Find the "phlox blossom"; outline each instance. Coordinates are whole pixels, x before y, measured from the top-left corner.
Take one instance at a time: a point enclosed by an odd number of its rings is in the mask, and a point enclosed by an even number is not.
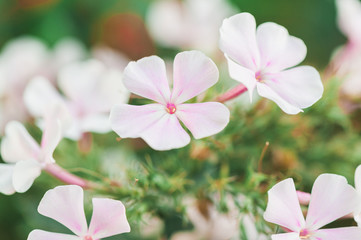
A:
[[[329,240],[333,239],[352,240],[360,239],[361,233],[361,228],[355,227],[345,227],[330,229],[319,229],[322,227],[340,218],[353,212],[359,204],[360,199],[355,190],[352,186],[348,184],[346,179],[341,176],[333,174],[322,174],[316,180],[313,186],[306,219],[304,217],[299,202],[293,180],[290,178],[282,181],[271,188],[268,192],[268,203],[267,208],[264,214],[264,220],[277,224],[290,231],[287,233],[276,234],[272,235],[272,240]]]
[[[121,201],[105,198],[92,198],[93,208],[93,214],[88,228],[83,205],[84,193],[81,187],[74,185],[69,185],[67,186],[59,186],[46,192],[38,207],[38,212],[43,215],[59,222],[71,230],[76,236],[67,234],[54,233],[40,230],[34,230],[28,235],[28,240],[99,240],[111,236],[127,232],[130,232],[130,227],[126,217],[126,211],[124,206]]]
[[[361,50],[361,30],[360,26],[361,22],[361,4],[359,0],[336,0],[336,4],[338,12],[338,24],[340,29],[347,37],[349,42],[353,45]]]
[[[166,150],[183,147],[190,142],[190,137],[180,124],[179,119],[187,127],[196,139],[206,137],[220,132],[229,122],[229,110],[221,103],[213,102],[186,104],[184,102],[198,95],[216,83],[219,75],[217,67],[212,60],[199,51],[188,51],[177,54],[174,61],[173,78],[173,88],[171,92],[167,78],[165,64],[163,60],[156,56],[147,57],[134,62],[130,62],[124,71],[123,81],[125,86],[131,92],[140,96],[154,100],[156,103],[139,106],[124,104],[120,104],[113,107],[110,117],[112,128],[121,138],[136,138],[140,137],[146,141],[151,147],[157,150]]]
[[[246,86],[252,99],[253,90],[256,88],[259,95],[273,101],[285,112],[289,114],[295,114],[312,105],[321,98],[323,91],[323,86],[318,71],[312,67],[306,66],[292,67],[302,62],[306,55],[306,47],[303,41],[295,37],[289,35],[288,31],[283,27],[275,23],[267,22],[262,24],[256,29],[256,23],[254,17],[248,13],[240,13],[224,20],[220,30],[220,48],[224,52],[228,62],[229,73],[232,78],[240,82]]]
[[[62,105],[64,109],[67,109],[66,116],[63,116],[65,128],[64,137],[75,140],[79,140],[82,136],[82,134],[88,132],[105,133],[110,131],[109,114],[111,107],[116,103],[128,101],[129,93],[124,87],[119,79],[121,79],[121,72],[114,69],[105,67],[102,63],[96,60],[89,60],[85,62],[74,63],[63,68],[59,73],[58,80],[58,84],[64,95],[61,95],[45,78],[41,77],[34,78],[25,89],[24,100],[29,111],[34,116],[40,118],[51,104],[58,104]]]
[[[55,163],[52,155],[62,136],[61,125],[56,115],[62,110],[56,107],[50,111],[50,114],[46,117],[44,129],[40,145],[33,139],[22,124],[16,121],[12,121],[7,124],[5,130],[5,136],[1,143],[1,155],[6,164],[0,164],[0,192],[6,194],[12,194],[16,192],[22,193],[26,191],[30,188],[34,181],[48,165]]]

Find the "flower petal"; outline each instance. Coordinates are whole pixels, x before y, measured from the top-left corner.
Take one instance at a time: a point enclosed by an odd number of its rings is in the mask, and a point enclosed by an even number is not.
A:
[[[111,128],[109,118],[109,114],[92,114],[94,115],[89,115],[85,117],[82,119],[81,120],[79,124],[81,124],[80,128],[81,128],[83,132],[87,132],[104,133],[111,131]]]
[[[356,168],[355,175],[355,187],[360,197],[361,195],[361,165],[360,165]],[[361,205],[360,203],[358,207],[354,212],[354,218],[355,220],[358,224],[358,226],[361,226]]]
[[[128,64],[124,71],[123,76],[123,82],[126,88],[131,92],[140,96],[151,99],[160,103],[168,103],[170,96],[170,91],[166,73],[165,63],[162,59],[156,56],[149,56],[141,59],[135,62],[133,61]]]
[[[212,86],[218,81],[219,75],[218,69],[214,62],[208,57],[199,51],[186,51],[176,55],[174,62],[173,85],[172,98],[171,102],[175,104],[182,103],[198,95],[206,90]]]
[[[89,227],[89,233],[96,239],[100,239],[119,234],[126,232],[130,232],[130,227],[126,217],[126,211],[124,206],[121,201],[114,200],[108,199],[93,198],[93,213],[91,221]]]
[[[40,151],[40,147],[35,141],[29,134],[23,125],[19,122],[15,121],[11,121],[6,125],[5,132],[5,136],[2,141],[1,146],[1,154],[5,162],[17,162],[23,160],[31,159],[33,158],[37,158]]]
[[[341,240],[339,239],[346,240],[353,240],[360,239],[361,233],[361,228],[357,227],[343,227],[341,228],[327,229],[323,229],[317,230],[317,231],[314,236],[316,238],[314,239],[331,240]]]
[[[335,220],[353,212],[357,207],[359,203],[359,199],[357,193],[353,187],[347,183],[347,179],[342,176],[334,174],[322,174],[316,179],[312,189],[310,202],[306,219],[306,225],[308,229],[316,230]]]
[[[338,24],[341,31],[346,35],[350,42],[355,43],[359,43],[361,39],[361,31],[360,27],[361,19],[361,5],[359,1],[357,0],[337,0],[336,2],[338,13]]]
[[[257,41],[259,48],[261,59],[261,68],[271,72],[276,72],[296,65],[303,61],[306,56],[307,48],[303,41],[297,38],[290,36],[286,28],[275,23],[268,22],[260,25],[257,29]]]
[[[303,109],[309,107],[319,100],[322,96],[323,92],[323,87],[321,79],[319,74],[315,68],[308,66],[302,66],[283,71],[279,73],[266,76],[265,84],[269,87],[282,98],[287,102],[297,108]],[[279,104],[275,101],[279,105]]]
[[[220,49],[229,57],[234,61],[244,67],[254,71],[258,70],[260,59],[256,38],[256,23],[254,18],[251,14],[247,13],[240,13],[224,20],[222,25],[220,29]]]
[[[301,240],[298,233],[293,232],[289,233],[275,234],[271,235],[272,240]]]
[[[83,204],[83,190],[80,186],[70,185],[68,186],[59,186],[53,189],[46,192],[38,207],[38,212],[43,215],[53,219],[59,222],[68,228],[74,233],[79,236],[85,235],[87,231],[87,224],[84,211]]]
[[[7,195],[10,195],[16,192],[13,186],[12,176],[13,176],[14,165],[12,164],[1,164],[0,162],[0,192]]]
[[[289,178],[278,183],[274,186],[268,191],[268,204],[266,210],[264,214],[264,218],[266,221],[274,223],[287,228],[295,232],[299,232],[304,226],[305,222],[298,199],[293,179]]]
[[[235,80],[240,82],[246,86],[249,93],[250,101],[252,101],[253,92],[256,85],[257,81],[255,77],[255,73],[252,71],[236,63],[232,60],[230,58],[226,57],[227,58],[228,66],[228,70],[231,78]]]
[[[230,113],[227,107],[221,103],[213,102],[207,102],[205,103],[183,104],[177,106],[176,115],[185,125],[192,133],[195,138],[198,139],[210,136],[215,134],[221,131],[225,128],[229,121]]]
[[[166,114],[165,107],[160,104],[151,104],[139,106],[124,104],[120,104],[113,107],[110,114],[110,121],[112,129],[122,138],[135,138],[140,137],[141,132],[148,128],[156,122],[160,120],[162,116]]]
[[[77,236],[65,234],[49,232],[41,230],[33,230],[29,235],[27,239],[28,240],[68,240],[81,240],[81,238]]]
[[[39,162],[35,160],[31,159],[27,160],[25,160],[17,162],[14,168],[13,179],[12,177],[14,188],[16,192],[23,193],[27,191],[32,185],[35,179],[40,176],[42,168]]]

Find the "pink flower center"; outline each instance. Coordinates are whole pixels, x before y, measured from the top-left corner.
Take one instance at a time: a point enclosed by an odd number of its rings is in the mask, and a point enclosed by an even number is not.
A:
[[[310,236],[311,238],[311,233],[306,229],[302,229],[300,232],[299,237],[300,235],[300,239],[309,239]]]
[[[262,72],[261,71],[257,71],[255,74],[255,77],[258,82],[262,82]]]
[[[93,240],[93,238],[92,237],[88,235],[89,236],[86,236],[82,239],[85,240]]]
[[[170,114],[174,114],[176,111],[176,106],[174,104],[170,103],[168,103],[166,107],[166,111]]]

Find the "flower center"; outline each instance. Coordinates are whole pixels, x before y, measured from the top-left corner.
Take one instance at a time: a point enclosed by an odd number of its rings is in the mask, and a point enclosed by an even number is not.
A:
[[[166,106],[166,111],[170,114],[174,114],[176,111],[176,106],[174,104],[170,103],[169,102]]]
[[[258,82],[262,82],[262,72],[261,71],[257,71],[255,74],[255,77]]]
[[[82,239],[85,240],[93,240],[93,238],[92,237],[88,235],[89,236],[86,236]]]
[[[300,239],[309,239],[310,236],[311,238],[311,233],[306,229],[302,229],[300,232],[299,237],[300,235]]]

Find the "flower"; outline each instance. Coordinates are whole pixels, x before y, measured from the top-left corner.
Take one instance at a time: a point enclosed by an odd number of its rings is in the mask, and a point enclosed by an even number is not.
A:
[[[350,43],[356,46],[361,47],[361,30],[360,26],[361,22],[361,5],[360,1],[356,0],[336,0],[336,4],[338,12],[338,24],[340,29],[347,37]]]
[[[24,193],[30,188],[34,181],[48,165],[55,163],[52,155],[61,138],[61,127],[56,115],[57,113],[62,111],[59,107],[55,107],[46,118],[45,126],[40,145],[31,137],[25,128],[20,122],[12,121],[7,124],[5,130],[5,136],[1,143],[1,154],[3,159],[6,163],[0,165],[0,192],[8,195],[17,192]]]
[[[254,17],[248,13],[241,13],[224,20],[220,30],[220,48],[224,52],[227,59],[230,77],[244,84],[249,91],[251,101],[254,88],[256,88],[259,95],[273,101],[285,112],[289,114],[296,114],[313,104],[321,98],[323,91],[322,83],[318,72],[313,67],[307,66],[292,67],[300,63],[306,56],[306,47],[302,40],[289,35],[287,30],[283,27],[277,24],[269,22],[261,24],[256,30],[256,25]]]
[[[356,190],[359,195],[360,199],[361,197],[361,165],[360,165],[356,168],[355,175],[355,186]],[[361,227],[361,202],[359,202],[358,207],[354,213],[354,218],[356,222],[357,222],[359,227]]]
[[[147,21],[149,28],[149,30],[154,39],[164,46],[185,49],[195,49],[204,51],[208,53],[212,53],[217,50],[218,37],[218,30],[221,25],[223,19],[230,16],[236,12],[235,8],[226,1],[222,0],[187,0],[183,1],[173,0],[161,0],[153,3],[150,7],[147,17]]]
[[[282,181],[271,188],[268,192],[268,203],[267,208],[264,214],[264,220],[277,224],[290,231],[287,233],[276,234],[272,235],[272,240],[279,240],[283,239],[292,240],[315,239],[322,240],[335,239],[352,240],[359,239],[361,235],[361,228],[355,227],[346,227],[330,229],[319,229],[322,227],[344,216],[353,212],[357,207],[360,200],[354,188],[348,184],[346,179],[341,176],[333,174],[322,174],[316,180],[313,186],[307,215],[305,220],[301,210],[293,180],[290,178]]]
[[[153,149],[160,150],[166,150],[183,147],[190,142],[190,137],[180,124],[179,119],[187,127],[196,139],[206,137],[220,132],[229,122],[229,110],[221,103],[213,102],[186,104],[184,102],[200,94],[217,82],[219,73],[217,68],[213,61],[198,51],[188,51],[177,54],[174,61],[173,84],[173,89],[171,93],[168,83],[165,64],[163,60],[156,56],[147,57],[134,62],[130,62],[124,71],[123,81],[126,88],[133,93],[156,101],[157,103],[139,106],[135,106],[126,104],[120,104],[113,107],[111,111],[110,118],[112,128],[121,138],[136,138],[140,137],[146,141]]]
[[[74,185],[70,185],[66,186],[59,186],[46,192],[38,207],[38,212],[43,215],[59,222],[71,230],[76,236],[67,234],[54,233],[40,230],[34,230],[28,235],[28,240],[99,240],[111,236],[127,232],[130,232],[130,227],[126,217],[126,213],[125,208],[121,201],[104,198],[93,198],[93,215],[88,229],[83,204],[83,190],[81,187]]]
[[[84,132],[90,132],[105,133],[110,131],[109,114],[111,108],[115,103],[128,102],[129,94],[120,81],[121,73],[117,70],[111,68],[107,68],[100,62],[96,60],[90,60],[85,62],[71,64],[64,68],[59,73],[58,84],[65,96],[62,96],[45,78],[37,77],[31,81],[25,91],[24,100],[29,111],[34,117],[41,117],[49,106],[53,104],[60,104],[66,109],[69,117],[63,116],[63,119],[67,120],[63,123],[68,126],[63,136],[75,140],[79,140]]]

